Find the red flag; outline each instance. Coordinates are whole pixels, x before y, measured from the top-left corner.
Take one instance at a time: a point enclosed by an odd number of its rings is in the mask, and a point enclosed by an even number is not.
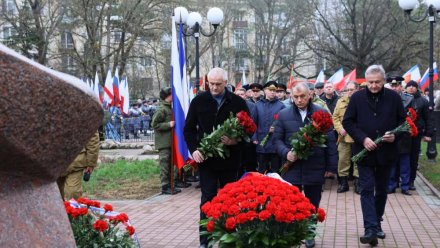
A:
[[[338,82],[334,83],[334,87],[336,91],[341,91],[344,87],[347,82],[352,81],[356,81],[356,68],[353,70],[348,74],[341,80]]]
[[[295,82],[294,79],[294,75],[293,68],[294,70],[294,65],[292,65],[291,71],[288,84],[287,87],[289,89],[293,87]]]
[[[238,89],[242,88],[242,83],[243,82],[239,81],[236,86],[236,89]]]

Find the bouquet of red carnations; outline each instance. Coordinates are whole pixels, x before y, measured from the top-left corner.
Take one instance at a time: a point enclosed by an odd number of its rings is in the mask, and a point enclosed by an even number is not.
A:
[[[203,155],[205,159],[211,157],[219,157],[224,158],[229,157],[229,151],[221,141],[221,136],[227,136],[232,139],[234,139],[238,142],[244,140],[248,142],[250,141],[250,137],[256,130],[256,126],[251,117],[244,111],[240,111],[234,116],[231,111],[229,118],[225,120],[223,124],[218,126],[213,132],[208,135],[205,134],[200,143],[200,147],[198,149]]]
[[[317,147],[325,147],[327,133],[330,129],[332,127],[333,123],[331,116],[328,112],[320,110],[322,111],[317,111],[312,114],[310,123],[300,128],[298,132],[293,133],[291,140],[292,149],[290,150],[296,155],[298,159],[307,159],[312,153],[312,148]],[[292,162],[288,161],[284,163],[280,170],[280,174],[286,173],[292,164]]]
[[[224,158],[229,157],[229,151],[227,147],[221,142],[221,137],[226,136],[239,142],[243,140],[250,142],[250,137],[256,130],[256,126],[252,119],[246,111],[241,111],[236,114],[236,118],[231,111],[230,117],[224,121],[223,125],[219,125],[210,135],[205,134],[200,143],[200,147],[198,149],[206,159],[210,157],[219,157]],[[197,163],[193,160],[189,159],[186,163],[183,168],[184,171],[188,171],[189,169],[197,167]]]
[[[406,132],[410,133],[411,136],[414,137],[418,135],[418,130],[414,122],[416,120],[417,116],[416,112],[413,108],[409,108],[405,122],[396,128],[386,133],[391,134],[393,134],[401,132]],[[363,150],[352,157],[351,159],[353,163],[357,163],[360,161],[367,155],[368,151],[364,148]],[[374,140],[374,144],[378,144],[383,141],[383,137],[380,137]]]
[[[130,223],[128,216],[124,213],[118,213],[113,211],[113,206],[109,204],[105,204],[101,209],[101,202],[91,200],[84,198],[80,198],[77,200],[64,201],[64,205],[70,221],[77,247],[139,247],[139,244],[135,235],[135,230]],[[125,226],[125,231],[120,230],[117,226]]]
[[[204,204],[201,209],[208,218],[201,221],[201,225],[207,229],[201,235],[208,235],[209,248],[219,241],[219,247],[271,247],[284,248],[301,245],[303,239],[314,238],[316,222],[325,220],[325,212],[321,207],[317,210],[304,195],[300,192],[298,188],[280,180],[257,173],[251,173],[238,181],[228,184],[218,192],[217,196],[211,201]]]
[[[270,132],[267,134],[266,135],[260,143],[260,145],[264,147],[267,142],[269,138],[273,133]],[[277,114],[275,114],[273,118],[274,118],[274,120],[271,126],[272,127],[270,128],[275,127],[279,115]]]

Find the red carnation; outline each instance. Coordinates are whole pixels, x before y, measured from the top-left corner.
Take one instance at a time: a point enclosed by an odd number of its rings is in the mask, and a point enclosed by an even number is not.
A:
[[[415,121],[417,119],[417,115],[416,111],[412,108],[408,108],[408,112],[407,115],[412,119],[410,120]]]
[[[214,231],[215,223],[213,220],[210,220],[207,225],[206,227],[208,232],[212,232]]]
[[[113,218],[116,220],[120,222],[124,223],[128,221],[128,217],[127,214],[123,213],[120,213],[120,214]]]
[[[416,137],[418,135],[418,131],[417,127],[413,121],[412,118],[408,117],[406,117],[406,121],[410,128],[410,133],[412,137]]]
[[[325,209],[319,208],[318,207],[317,217],[319,222],[323,222],[325,220],[326,214],[324,210]]]
[[[106,212],[110,212],[113,211],[113,206],[109,204],[105,204],[104,207],[103,207]]]
[[[127,225],[126,230],[131,237],[135,232],[135,230],[133,226],[128,226]]]
[[[264,210],[260,212],[258,216],[258,218],[262,221],[263,221],[271,217],[271,213],[269,212],[270,211]]]
[[[103,232],[107,230],[109,226],[107,222],[102,220],[98,220],[93,224],[93,228],[98,231]]]
[[[236,223],[235,218],[232,217],[227,219],[225,224],[226,230],[231,231],[233,231],[235,229]]]

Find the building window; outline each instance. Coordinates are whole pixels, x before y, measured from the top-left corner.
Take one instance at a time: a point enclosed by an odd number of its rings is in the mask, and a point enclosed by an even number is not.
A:
[[[256,43],[257,47],[265,47],[265,46],[267,43],[268,38],[267,35],[263,34],[258,34],[260,35],[256,35]]]
[[[238,71],[246,70],[246,67],[245,58],[241,57],[235,57],[235,70]]]
[[[113,31],[113,40],[116,44],[117,43],[121,42],[122,36],[122,31]]]
[[[141,81],[144,86],[145,84],[145,90],[148,91],[152,91],[153,89],[153,78],[141,78]]]
[[[63,31],[61,34],[61,47],[64,49],[72,49],[73,47],[73,40],[72,33],[69,31]]]
[[[72,56],[68,55],[64,55],[63,57],[62,55],[62,64],[67,70],[71,70],[75,69],[76,64],[75,61]]]
[[[140,59],[140,63],[142,66],[149,67],[153,66],[153,61],[151,57],[141,57]]]
[[[5,39],[5,40],[11,37],[16,35],[17,33],[15,29],[16,28],[10,27],[3,27],[3,39]]]
[[[17,8],[15,2],[15,0],[4,0],[3,3],[3,12],[9,15],[12,15],[17,13]]]
[[[247,37],[247,30],[243,29],[235,29],[234,32],[234,45],[235,49],[240,50],[244,50],[246,49]]]

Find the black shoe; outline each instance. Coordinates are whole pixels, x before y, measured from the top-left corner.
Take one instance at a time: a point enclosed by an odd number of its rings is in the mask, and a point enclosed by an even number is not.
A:
[[[378,244],[377,235],[373,230],[369,229],[370,230],[366,230],[364,236],[360,237],[360,242],[363,244],[370,244],[372,246],[376,246]]]
[[[408,190],[402,190],[401,193],[405,195],[409,195],[408,196],[412,195],[410,191]]]
[[[187,188],[191,186],[191,184],[189,183],[178,181],[176,182],[175,182],[174,186],[178,188]]]
[[[186,181],[189,182],[198,182],[199,180],[200,179],[196,176],[188,176],[187,178],[186,176]]]
[[[315,247],[315,240],[313,239],[309,239],[311,240],[305,240],[305,247],[307,248],[311,248]]]
[[[413,181],[410,183],[409,190],[416,190],[416,186],[415,188],[414,183]]]
[[[359,195],[361,193],[360,190],[359,183],[357,178],[356,177],[353,181],[354,188],[354,192]]]
[[[378,230],[376,234],[377,238],[381,239],[385,239],[386,235],[384,231],[382,229],[380,225],[379,225],[377,229]]]
[[[348,178],[349,177],[340,177],[341,181],[341,182],[337,190],[337,193],[343,193],[349,191]]]
[[[387,194],[392,194],[396,192],[396,190],[394,189],[390,190],[389,188],[387,191]]]
[[[174,188],[174,192],[173,190],[172,192],[170,187],[163,187],[162,190],[162,194],[173,195],[174,195],[181,192],[181,189],[177,188]]]

